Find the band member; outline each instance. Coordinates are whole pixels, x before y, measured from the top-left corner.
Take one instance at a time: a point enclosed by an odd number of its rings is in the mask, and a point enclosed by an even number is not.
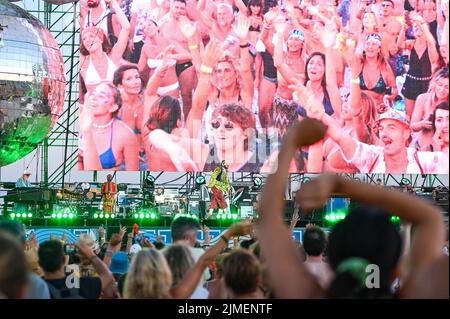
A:
[[[16,183],[16,188],[28,188],[33,186],[29,180],[31,173],[27,170],[25,170],[22,175],[22,177],[17,180]],[[28,205],[23,203],[14,203],[14,212],[17,213],[26,213],[28,209]]]
[[[157,205],[164,204],[165,200],[164,189],[165,188],[159,187],[156,189],[155,200],[155,204]]]
[[[225,193],[228,193],[230,190],[230,185],[228,179],[227,173],[228,165],[223,160],[220,167],[215,169],[208,184],[208,188],[210,188],[212,193],[212,198],[208,214],[206,218],[208,218],[212,216],[214,210],[218,208],[220,214],[227,208],[227,203],[225,197]]]
[[[17,180],[16,183],[16,188],[21,188],[32,187],[32,185],[30,181],[29,180],[31,173],[27,170],[26,169],[23,173],[22,177]]]
[[[111,174],[107,174],[107,182],[102,185],[101,189],[102,193],[103,205],[103,209],[104,213],[112,213],[115,205],[116,199],[117,190],[117,186],[113,181],[112,183],[112,178],[113,178]]]

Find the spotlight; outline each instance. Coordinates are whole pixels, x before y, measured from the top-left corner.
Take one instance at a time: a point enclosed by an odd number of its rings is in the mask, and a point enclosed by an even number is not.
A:
[[[56,214],[54,212],[51,216],[51,218],[55,219],[56,218]]]
[[[28,213],[28,218],[32,218],[33,214],[32,216],[32,213]]]
[[[154,213],[153,213],[150,215],[151,219],[155,219],[156,218],[156,214]]]
[[[205,176],[201,175],[198,175],[195,180],[196,184],[199,185],[204,185],[206,182]]]
[[[139,216],[136,212],[134,215],[135,220],[136,219],[140,217]]]
[[[14,219],[16,217],[15,213],[11,213],[10,215],[11,219]]]
[[[99,218],[99,214],[95,213],[94,215],[94,219],[95,219]]]
[[[407,178],[402,178],[401,180],[401,184],[404,185],[410,185],[411,183],[411,181]]]
[[[262,185],[262,179],[259,177],[255,177],[253,180],[253,182],[254,186],[259,187]]]
[[[73,213],[69,213],[68,217],[70,218],[68,219],[73,219],[74,215]]]
[[[113,220],[115,218],[115,214],[111,214],[110,218],[111,217]]]

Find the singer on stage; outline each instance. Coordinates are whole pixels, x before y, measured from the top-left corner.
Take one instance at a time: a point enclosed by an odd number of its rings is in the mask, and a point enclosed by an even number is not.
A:
[[[207,218],[211,217],[215,209],[219,209],[219,213],[221,213],[227,208],[227,204],[225,198],[225,194],[230,191],[230,185],[228,180],[227,171],[228,166],[226,165],[225,161],[222,161],[221,166],[215,169],[208,184],[208,189],[209,187],[212,193],[212,198]]]
[[[103,209],[104,213],[112,213],[115,205],[116,199],[117,189],[117,185],[113,182],[112,181],[112,175],[108,174],[107,177],[107,182],[102,185],[101,189],[102,193],[103,205]]]

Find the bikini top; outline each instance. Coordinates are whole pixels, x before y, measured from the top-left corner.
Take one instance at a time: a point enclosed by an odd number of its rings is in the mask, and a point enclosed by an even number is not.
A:
[[[116,159],[113,152],[112,147],[113,133],[113,129],[114,121],[111,125],[110,144],[109,148],[99,156],[100,161],[103,169],[110,169],[117,166],[116,163]]]
[[[383,77],[381,73],[378,81],[374,87],[370,89],[367,86],[364,79],[363,73],[361,70],[361,73],[359,75],[360,82],[360,86],[361,90],[366,90],[374,92],[380,94],[382,94],[386,92],[387,88],[386,82],[385,82]]]
[[[88,67],[86,71],[86,75],[85,84],[88,86],[92,85],[96,85],[103,81],[107,81],[111,82],[113,81],[114,73],[117,68],[117,67],[111,59],[105,54],[108,66],[106,77],[107,78],[101,78],[91,60],[90,58]]]

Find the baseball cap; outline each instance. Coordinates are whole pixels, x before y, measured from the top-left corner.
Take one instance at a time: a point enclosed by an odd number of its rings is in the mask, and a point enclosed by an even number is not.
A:
[[[125,252],[120,251],[115,253],[112,257],[111,261],[110,268],[111,273],[116,274],[124,274],[128,272],[129,265],[129,261],[128,256]]]
[[[386,112],[381,114],[377,122],[378,124],[381,120],[388,119],[395,120],[402,123],[407,126],[409,127],[410,125],[409,119],[405,113],[397,110],[393,108],[391,108]]]

